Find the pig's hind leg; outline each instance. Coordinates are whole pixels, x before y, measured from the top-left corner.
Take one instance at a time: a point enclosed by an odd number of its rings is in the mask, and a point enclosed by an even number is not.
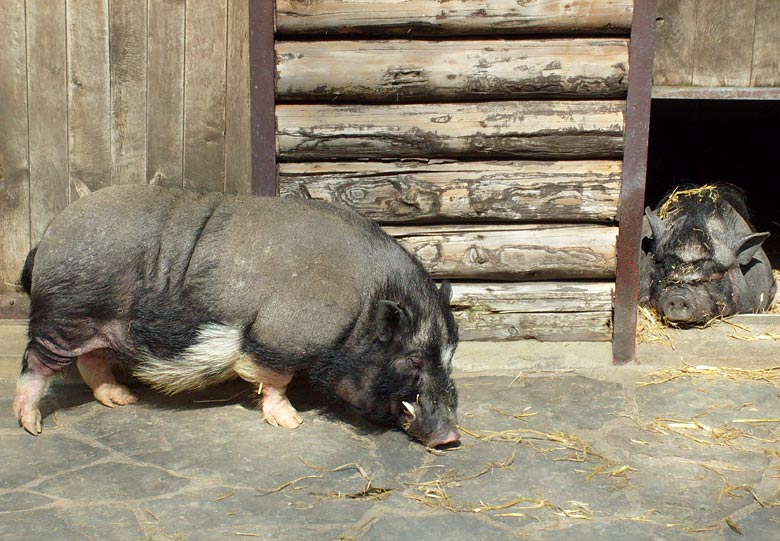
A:
[[[127,405],[135,402],[139,399],[125,386],[118,383],[111,370],[108,358],[104,350],[95,350],[79,356],[77,363],[78,370],[83,379],[92,390],[96,400],[102,404],[112,408],[118,405]]]
[[[42,433],[42,417],[39,407],[40,401],[46,391],[50,378],[60,369],[70,364],[72,359],[64,358],[50,355],[35,342],[31,340],[28,344],[23,356],[21,373],[17,383],[16,395],[13,404],[13,410],[16,417],[22,427],[31,434],[36,435]]]
[[[31,434],[36,435],[42,433],[42,417],[38,405],[48,386],[48,380],[55,373],[38,359],[38,353],[28,347],[25,352],[22,365],[22,372],[18,380],[16,394],[13,404],[13,410],[16,417],[22,427]]]
[[[296,428],[304,421],[292,405],[286,395],[286,389],[292,379],[291,375],[280,374],[260,366],[248,355],[243,355],[233,364],[233,369],[239,377],[257,386],[262,402],[262,410],[266,421],[274,427]]]

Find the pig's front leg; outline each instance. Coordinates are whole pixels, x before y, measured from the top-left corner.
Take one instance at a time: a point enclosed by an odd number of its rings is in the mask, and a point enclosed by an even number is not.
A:
[[[244,355],[233,366],[234,371],[243,379],[257,386],[262,402],[262,410],[266,421],[274,427],[296,428],[304,421],[291,404],[285,393],[287,387],[292,379],[292,375],[284,375],[259,366],[250,356]]]

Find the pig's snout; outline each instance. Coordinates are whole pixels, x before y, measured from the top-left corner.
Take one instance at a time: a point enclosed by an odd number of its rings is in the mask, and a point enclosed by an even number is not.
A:
[[[681,294],[674,294],[664,299],[662,306],[662,311],[665,318],[670,321],[677,322],[689,322],[693,319],[694,311],[693,305],[686,297]]]
[[[457,443],[460,439],[460,435],[457,429],[454,428],[435,435],[428,440],[424,442],[427,447],[433,448]]]

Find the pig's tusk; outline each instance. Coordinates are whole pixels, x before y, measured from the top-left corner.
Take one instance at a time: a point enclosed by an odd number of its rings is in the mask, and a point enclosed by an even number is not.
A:
[[[402,400],[402,404],[414,420],[416,417],[416,415],[414,407],[409,402],[403,401]]]

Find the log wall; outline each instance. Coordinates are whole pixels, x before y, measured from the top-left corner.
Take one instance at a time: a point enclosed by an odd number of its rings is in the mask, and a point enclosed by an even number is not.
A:
[[[625,101],[629,74],[628,57],[632,2],[608,0],[532,1],[484,0],[378,0],[369,9],[358,0],[277,1],[277,145],[279,194],[283,196],[321,199],[346,205],[378,221],[437,278],[453,281],[453,304],[464,340],[609,340],[616,259],[617,213],[622,167]]]

